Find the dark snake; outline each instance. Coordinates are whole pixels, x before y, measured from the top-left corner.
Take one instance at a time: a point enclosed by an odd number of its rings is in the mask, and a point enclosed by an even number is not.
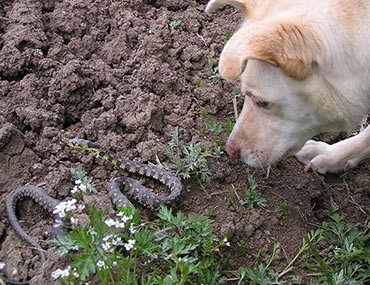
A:
[[[74,149],[90,151],[94,153],[99,157],[111,163],[117,168],[121,170],[125,170],[130,173],[137,174],[154,179],[167,186],[170,190],[169,196],[161,196],[154,193],[134,179],[126,177],[119,177],[112,180],[107,191],[115,207],[122,206],[128,206],[135,210],[133,205],[121,191],[121,186],[127,194],[140,203],[147,206],[152,209],[157,209],[160,205],[170,203],[180,196],[182,191],[183,187],[179,179],[172,173],[153,165],[142,164],[129,160],[120,158],[114,153],[106,150],[98,144],[84,139],[75,138],[69,141],[68,145]],[[46,259],[44,251],[39,244],[22,229],[17,218],[16,213],[17,203],[24,198],[30,198],[50,213],[52,214],[54,209],[61,201],[50,196],[40,187],[31,185],[25,185],[10,193],[6,202],[6,211],[11,225],[17,234],[33,248],[37,250],[44,266]],[[61,235],[63,232],[53,225],[54,235]],[[7,284],[28,284],[28,282],[7,281]]]

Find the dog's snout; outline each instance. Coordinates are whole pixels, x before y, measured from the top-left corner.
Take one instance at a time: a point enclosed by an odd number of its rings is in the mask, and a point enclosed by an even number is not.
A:
[[[226,144],[226,151],[231,158],[235,158],[236,159],[240,157],[240,149],[238,145],[236,144],[234,140],[230,139],[229,139]]]

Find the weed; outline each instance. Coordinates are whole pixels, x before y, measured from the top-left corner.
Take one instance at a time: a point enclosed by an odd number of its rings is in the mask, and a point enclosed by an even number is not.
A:
[[[210,77],[209,78],[214,82],[212,83],[218,84],[219,82],[220,75],[219,74],[219,68],[217,64],[215,63],[213,59],[208,59],[208,60],[207,64],[209,69],[210,69],[212,73]]]
[[[225,45],[231,37],[232,37],[233,33],[232,31],[228,31],[225,36],[223,40],[223,44]]]
[[[291,212],[291,208],[292,208],[290,204],[287,202],[282,202],[279,206],[280,209],[283,214],[283,215],[288,216]]]
[[[215,133],[216,135],[220,135],[223,131],[223,128],[222,123],[218,122],[214,120],[206,120],[205,123],[205,127],[207,131]]]
[[[115,218],[107,218],[107,208],[100,211],[92,206],[85,209],[91,223],[84,227],[75,226],[71,231],[53,241],[58,247],[58,253],[62,256],[69,254],[73,262],[65,269],[57,269],[52,273],[52,277],[59,280],[60,284],[84,284],[91,281],[106,285],[115,284],[188,284],[196,284],[193,282],[200,282],[204,284],[224,284],[224,277],[220,274],[222,267],[218,261],[220,252],[229,245],[227,239],[219,240],[212,232],[212,221],[202,215],[191,215],[187,217],[181,212],[174,215],[171,210],[162,206],[158,214],[159,221],[150,228],[144,224],[140,223],[138,210],[133,213],[131,208],[119,208]]]
[[[74,186],[72,190],[71,189],[71,194],[76,196],[79,200],[81,200],[84,193],[91,193],[96,192],[96,188],[94,182],[93,184],[92,178],[88,176],[86,172],[82,170],[77,170],[73,168],[70,170],[72,177],[74,181]]]
[[[69,34],[69,39],[70,41],[76,38],[75,34],[76,33],[72,32]]]
[[[170,29],[173,30],[177,29],[180,25],[181,25],[182,21],[177,19],[172,21],[171,21],[169,25]]]
[[[202,78],[200,77],[199,76],[196,80],[196,86],[197,88],[201,87],[202,82]]]
[[[159,28],[155,28],[151,29],[152,32],[156,34],[157,34],[161,32],[161,29]]]
[[[208,166],[207,157],[213,156],[202,142],[186,145],[179,141],[178,129],[176,128],[174,133],[168,145],[169,145],[165,151],[166,155],[175,166],[175,170],[168,165],[159,161],[157,157],[157,164],[161,166],[170,171],[175,172],[175,174],[181,178],[186,179],[193,177],[197,182],[203,191],[205,191],[205,186],[210,183],[211,172]]]
[[[235,124],[232,120],[228,119],[227,119],[225,123],[225,126],[226,132],[229,136],[230,135],[232,131]]]
[[[243,283],[243,280],[246,284],[253,285],[275,285],[284,284],[284,281],[278,281],[280,275],[272,267],[271,269],[271,264],[278,256],[280,252],[280,245],[275,243],[273,250],[271,254],[268,258],[266,262],[262,262],[252,268],[248,268],[240,267],[237,274],[239,281],[238,285]]]
[[[313,284],[368,284],[370,281],[370,272],[369,268],[370,260],[370,251],[368,250],[366,242],[370,241],[370,234],[363,236],[356,230],[356,226],[345,223],[344,216],[337,213],[330,214],[330,221],[324,222],[320,228],[305,235],[302,245],[293,259],[286,267],[283,272],[286,272],[294,264],[300,265],[315,272],[319,272],[323,275],[313,280]]]
[[[208,115],[208,109],[202,109],[201,114],[201,115],[205,120]]]
[[[249,185],[247,189],[246,189],[244,193],[244,197],[245,199],[244,204],[247,209],[253,209],[256,205],[261,207],[265,207],[267,205],[267,201],[265,197],[258,191],[257,190],[258,185],[255,179],[252,175],[249,175],[248,178]]]

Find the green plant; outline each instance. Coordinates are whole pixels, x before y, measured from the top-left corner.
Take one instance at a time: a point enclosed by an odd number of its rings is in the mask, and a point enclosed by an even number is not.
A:
[[[225,36],[223,40],[223,44],[225,45],[231,37],[232,37],[233,33],[232,31],[228,31]]]
[[[285,202],[282,202],[279,206],[280,211],[284,214],[283,215],[287,216],[288,215],[291,213],[291,205],[287,202],[283,201]]]
[[[77,170],[73,168],[70,170],[74,184],[73,189],[70,191],[72,195],[76,196],[77,199],[81,200],[84,193],[92,193],[96,192],[96,187],[92,180],[92,178],[88,176],[86,172],[82,170]]]
[[[161,31],[161,29],[159,28],[152,28],[151,31],[156,34],[160,33]]]
[[[200,77],[199,76],[196,80],[196,86],[197,88],[201,87],[202,82],[202,78]]]
[[[248,175],[248,181],[249,185],[247,189],[246,189],[244,193],[244,197],[245,199],[244,204],[247,209],[253,209],[256,205],[261,207],[265,207],[267,205],[267,201],[265,197],[257,190],[258,185],[255,179],[252,175]]]
[[[181,24],[183,22],[180,20],[176,19],[172,21],[171,21],[169,25],[170,29],[173,30],[177,29]]]
[[[248,268],[240,267],[237,274],[239,280],[238,285],[243,283],[243,281],[250,285],[273,285],[284,284],[284,282],[279,280],[279,275],[277,271],[271,268],[271,264],[278,256],[280,252],[280,248],[281,248],[279,244],[274,244],[273,250],[271,254],[265,262],[262,262],[252,268]]]
[[[53,241],[58,247],[58,252],[62,257],[68,253],[73,262],[64,269],[57,269],[52,273],[52,277],[59,280],[60,284],[84,284],[90,281],[108,285],[119,284],[196,284],[200,282],[204,284],[221,284],[225,281],[220,272],[222,268],[219,259],[220,251],[230,245],[226,239],[220,240],[212,233],[212,221],[202,215],[192,215],[186,216],[179,211],[175,216],[169,208],[161,207],[158,214],[158,223],[151,223],[150,227],[142,223],[139,225],[140,220],[138,210],[134,214],[131,208],[119,208],[115,218],[107,217],[107,208],[100,211],[92,206],[85,208],[90,222],[86,227],[74,226],[69,232]]]
[[[227,119],[225,123],[225,126],[226,132],[229,136],[230,135],[232,131],[235,124],[232,120],[228,119]]]
[[[210,77],[209,77],[215,84],[219,83],[219,79],[220,77],[219,72],[219,68],[217,64],[215,63],[213,59],[208,59],[207,66],[208,64],[208,67],[211,71],[212,72]]]
[[[337,285],[352,284],[366,284],[370,282],[370,272],[369,268],[370,262],[370,252],[367,244],[370,239],[370,234],[362,235],[356,230],[356,226],[345,223],[344,216],[337,213],[332,213],[328,222],[324,222],[320,228],[310,232],[304,236],[303,242],[296,255],[283,271],[280,275],[286,274],[293,265],[299,265],[312,271],[321,273],[322,275],[312,280],[313,284],[333,284]]]
[[[157,156],[157,164],[168,170],[173,172],[181,178],[186,179],[193,177],[197,182],[200,187],[205,191],[205,185],[209,184],[211,180],[211,172],[208,166],[207,158],[213,155],[210,152],[202,142],[186,145],[179,141],[178,129],[176,128],[174,133],[171,139],[165,152],[166,155],[174,165],[175,169],[171,168],[168,164],[160,162]]]
[[[219,135],[223,132],[223,128],[222,123],[218,122],[214,120],[205,120],[205,127],[207,131],[212,132],[218,135]]]

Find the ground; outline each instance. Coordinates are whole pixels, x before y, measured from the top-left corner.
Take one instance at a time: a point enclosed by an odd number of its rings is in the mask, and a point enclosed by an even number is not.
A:
[[[113,167],[87,154],[71,150],[66,144],[72,137],[81,137],[98,142],[123,157],[141,162],[155,162],[156,157],[166,162],[164,151],[175,129],[179,130],[180,140],[186,143],[203,142],[211,148],[213,144],[213,135],[205,130],[204,109],[208,112],[207,119],[223,123],[234,118],[232,101],[239,82],[229,83],[213,77],[218,73],[210,67],[210,60],[217,62],[224,43],[240,23],[240,14],[234,8],[227,8],[213,16],[204,14],[205,0],[3,0],[0,5],[0,202],[3,206],[9,193],[21,185],[42,183],[45,190],[51,195],[60,199],[68,198],[71,183],[70,168],[84,169],[93,177],[100,191],[90,202],[100,206],[110,203],[105,190],[111,178],[118,174]],[[221,236],[232,233],[231,257],[226,270],[231,271],[250,264],[260,248],[267,244],[271,249],[275,242],[281,243],[284,253],[278,261],[285,265],[293,257],[305,233],[323,221],[325,211],[338,209],[346,215],[348,222],[364,223],[370,204],[370,164],[366,163],[345,174],[323,176],[304,172],[304,166],[293,158],[281,162],[269,172],[251,169],[239,161],[233,161],[224,154],[209,160],[213,180],[207,187],[207,196],[192,179],[183,182],[186,190],[173,208],[188,213],[213,213],[215,232]],[[4,207],[0,207],[0,261],[7,263],[7,276],[16,268],[15,280],[37,276],[31,281],[36,284],[41,272],[39,257],[12,230],[7,219]],[[48,260],[44,278],[50,285],[50,272],[58,266],[58,260],[48,239],[52,221],[48,214],[28,200],[19,205],[18,213],[22,226],[45,248]],[[267,200],[267,207],[248,210],[234,207],[230,201],[230,189],[235,189],[240,198],[248,185],[248,175],[253,175],[258,184],[258,189]],[[326,136],[329,143],[339,136]],[[220,137],[225,141],[228,135],[224,132]],[[289,212],[283,211],[283,205],[288,205]],[[235,244],[242,244],[243,252]]]

